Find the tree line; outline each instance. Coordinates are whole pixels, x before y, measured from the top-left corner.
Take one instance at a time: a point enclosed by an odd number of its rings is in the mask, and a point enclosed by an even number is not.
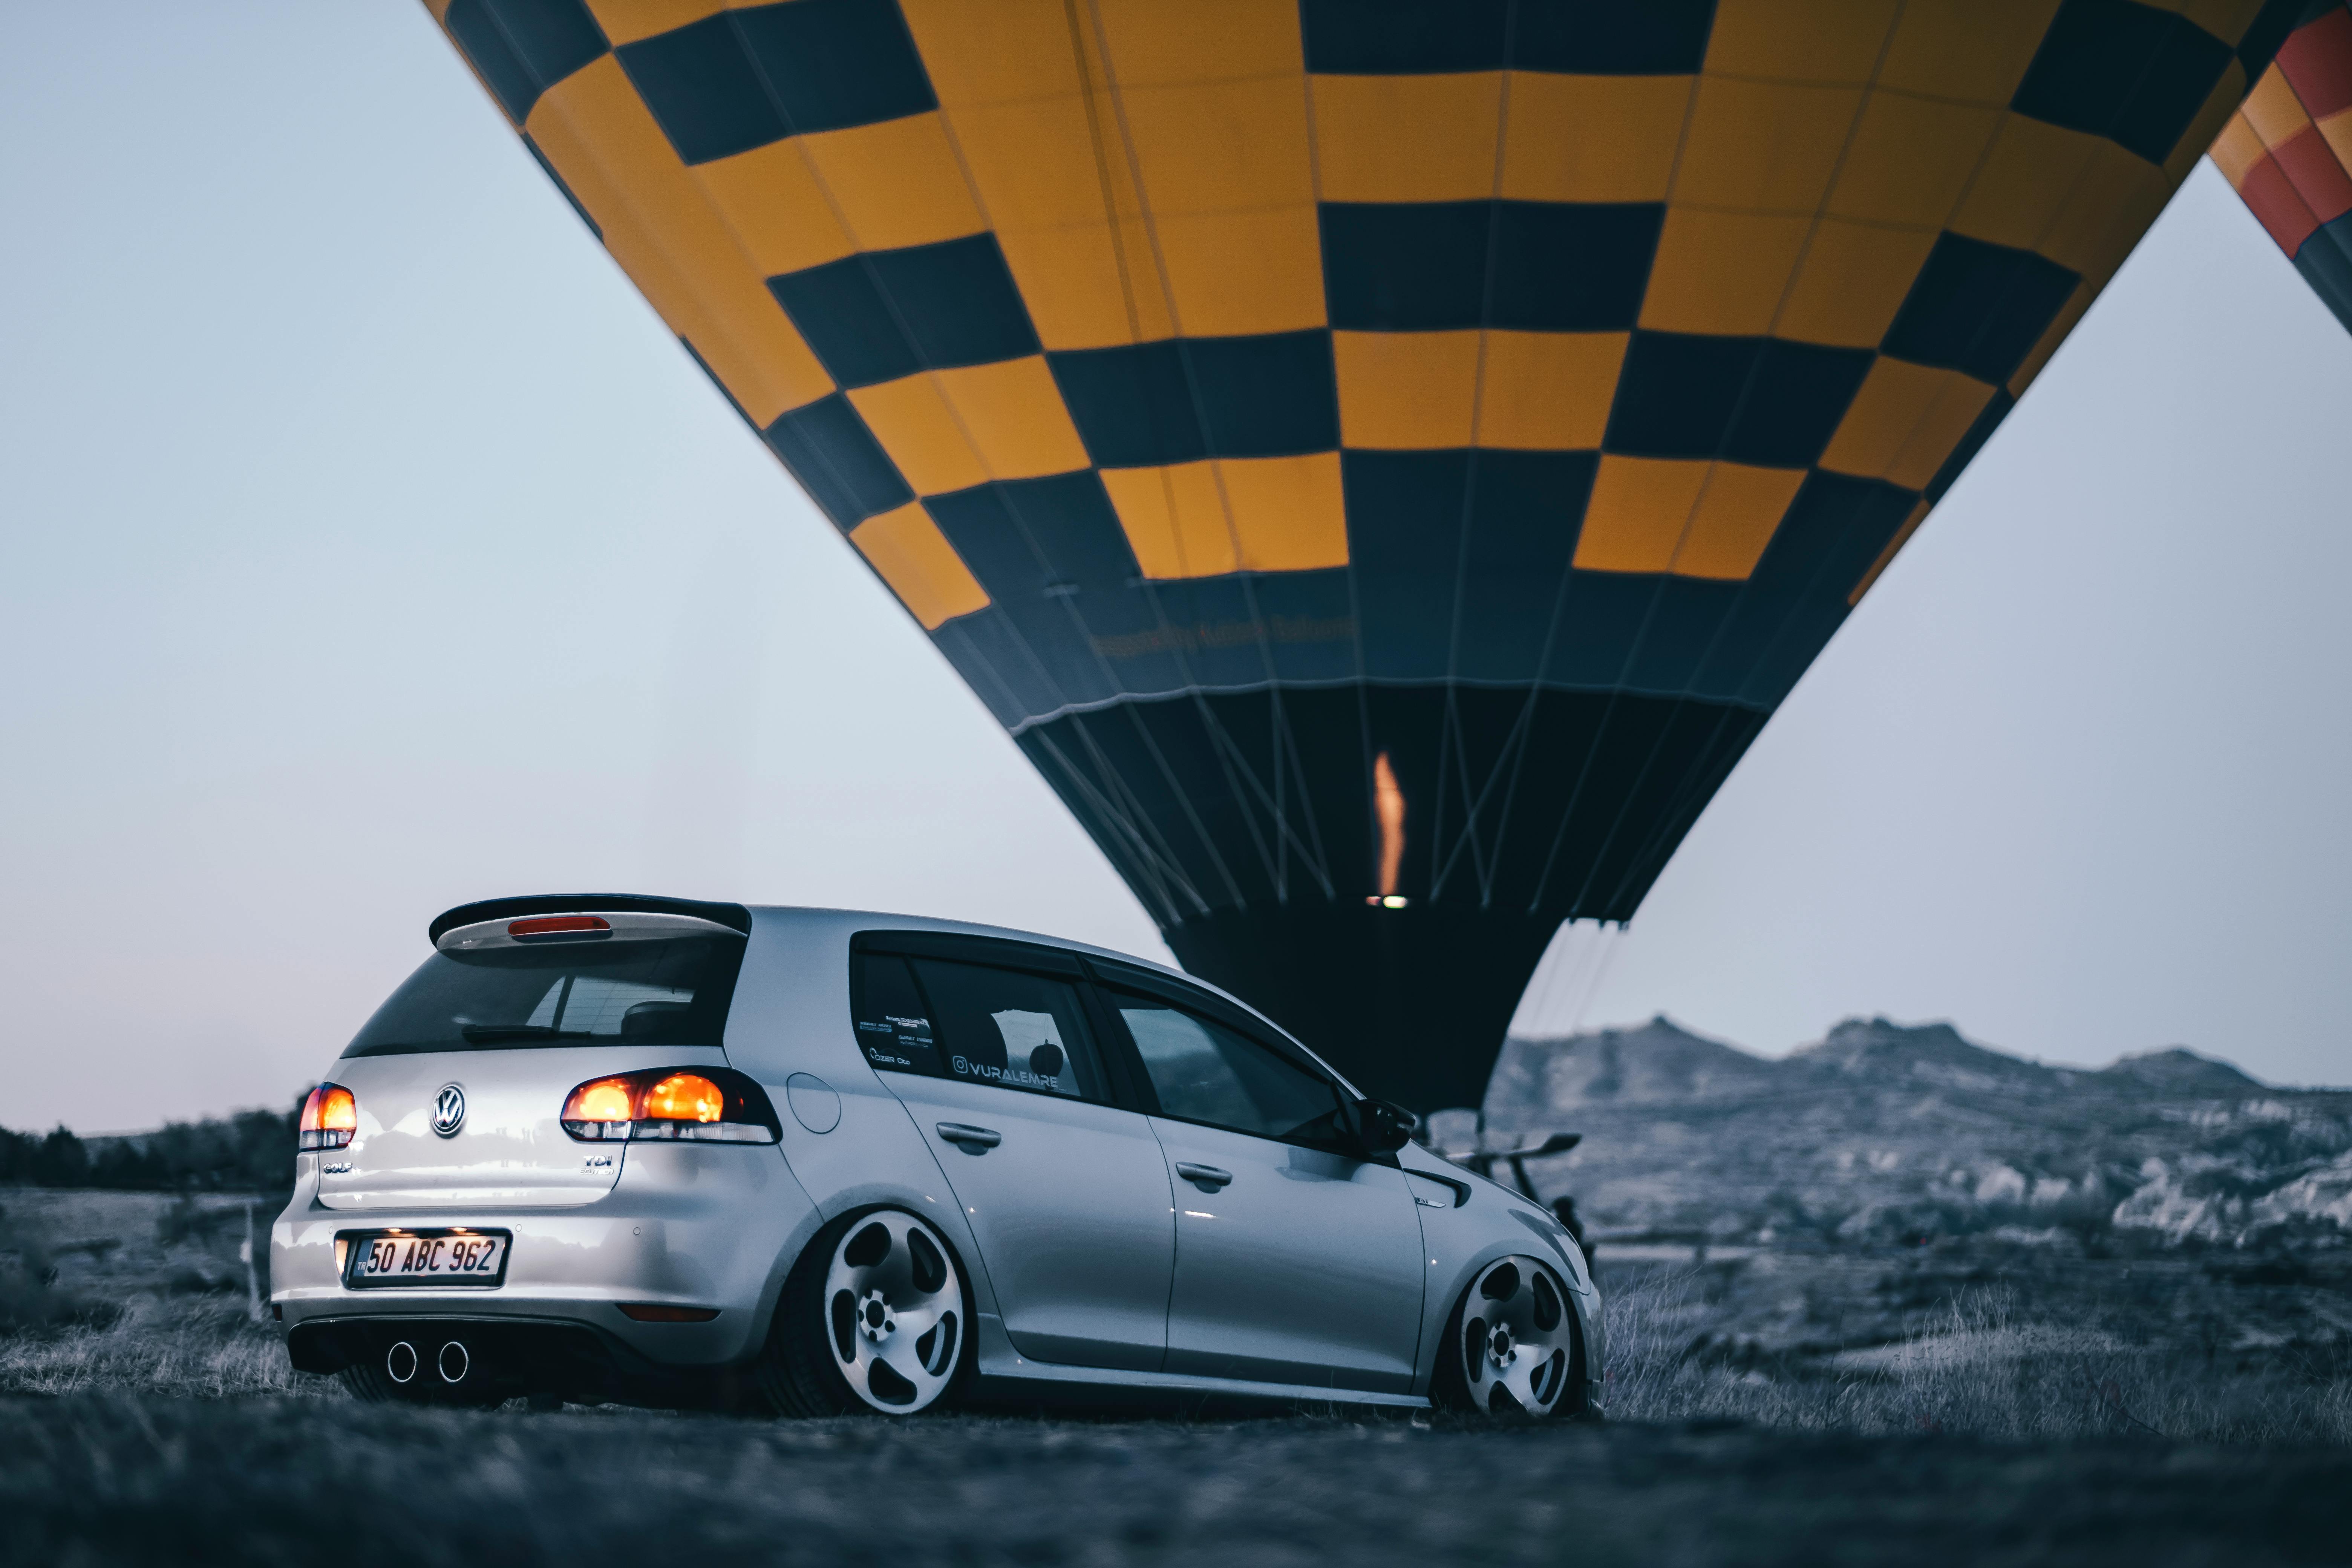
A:
[[[282,1192],[290,1189],[299,1103],[283,1112],[257,1109],[191,1122],[172,1122],[153,1133],[84,1140],[61,1124],[47,1134],[0,1130],[0,1184],[157,1191]]]

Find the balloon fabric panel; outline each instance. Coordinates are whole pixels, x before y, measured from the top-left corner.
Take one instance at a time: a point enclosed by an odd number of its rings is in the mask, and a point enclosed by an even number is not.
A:
[[[2317,6],[2278,49],[2276,58],[2211,147],[2215,163],[2320,299],[2352,330],[2352,12],[2340,3]]]
[[[1625,920],[1769,713],[2011,408],[2303,17],[2302,0],[2191,16],[2123,0],[2046,0],[2012,7],[1680,0],[1609,6],[1529,0],[426,0],[533,154],[754,430],[922,626],[1100,844],[1187,965],[1260,1005],[1362,1081],[1424,1109],[1475,1101],[1525,978],[1561,919]]]

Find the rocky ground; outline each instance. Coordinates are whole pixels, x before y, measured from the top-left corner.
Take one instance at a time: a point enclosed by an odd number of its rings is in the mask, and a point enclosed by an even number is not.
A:
[[[2352,1092],[2278,1089],[2187,1050],[2157,1051],[2096,1072],[2026,1061],[1974,1045],[1950,1027],[1852,1020],[1788,1058],[1768,1060],[1657,1019],[1643,1026],[1507,1045],[1483,1110],[1433,1118],[1435,1141],[1454,1150],[1531,1148],[1554,1131],[1583,1134],[1572,1152],[1526,1164],[1542,1195],[1572,1194],[1616,1298],[1650,1339],[1634,1402],[1653,1415],[1738,1411],[1764,1419],[1898,1428],[1903,1416],[1978,1431],[2059,1433],[2104,1415],[2137,1428],[2283,1439],[2352,1440]],[[1983,1370],[1974,1385],[1940,1380],[1944,1363]]]
[[[2352,1230],[2352,1091],[2263,1086],[2230,1066],[2178,1048],[2126,1058],[2099,1072],[2047,1066],[1978,1047],[1946,1024],[1906,1028],[1882,1019],[1843,1023],[1821,1042],[1772,1060],[1692,1034],[1661,1017],[1642,1027],[1507,1044],[1484,1106],[1488,1142],[1507,1145],[1555,1128],[1584,1133],[1580,1149],[1531,1168],[1547,1188],[1572,1189],[1591,1220],[1617,1234],[1765,1245],[1916,1243],[1992,1233],[2013,1244],[2078,1256],[2143,1242],[2319,1251],[2344,1247]],[[1441,1112],[1441,1140],[1469,1142],[1470,1115]]]

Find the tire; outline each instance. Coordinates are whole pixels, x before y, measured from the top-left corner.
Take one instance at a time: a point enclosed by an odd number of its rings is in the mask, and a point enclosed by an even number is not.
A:
[[[1572,1418],[1584,1414],[1585,1357],[1580,1321],[1558,1271],[1538,1258],[1514,1255],[1489,1262],[1474,1279],[1448,1319],[1433,1379],[1433,1402],[1444,1408],[1517,1421]]]
[[[933,1226],[908,1211],[881,1207],[842,1217],[819,1231],[787,1278],[754,1380],[764,1399],[782,1416],[810,1417],[856,1414],[906,1416],[950,1407],[961,1394],[974,1357],[969,1290],[953,1252]]]

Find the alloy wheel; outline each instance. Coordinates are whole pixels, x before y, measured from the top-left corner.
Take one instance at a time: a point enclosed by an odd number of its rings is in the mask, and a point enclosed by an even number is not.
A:
[[[911,1414],[929,1406],[948,1389],[957,1369],[965,1327],[962,1283],[946,1245],[921,1219],[904,1212],[884,1209],[852,1226],[835,1249],[824,1290],[827,1335],[843,1377],[857,1398],[876,1410],[893,1415]]]
[[[1464,1298],[1457,1344],[1465,1390],[1474,1406],[1492,1414],[1545,1417],[1558,1411],[1575,1369],[1576,1327],[1573,1313],[1556,1272],[1534,1258],[1510,1256],[1489,1264],[1477,1277]]]

